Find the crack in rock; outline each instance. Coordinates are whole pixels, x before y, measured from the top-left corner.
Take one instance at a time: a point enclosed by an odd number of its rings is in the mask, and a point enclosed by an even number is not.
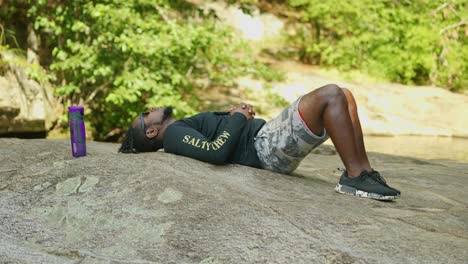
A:
[[[76,177],[70,178],[64,181],[57,184],[56,187],[56,193],[60,195],[69,195],[77,193],[82,193],[87,192],[93,189],[95,185],[99,182],[99,178],[93,176],[89,176],[87,177],[83,176],[81,177]]]

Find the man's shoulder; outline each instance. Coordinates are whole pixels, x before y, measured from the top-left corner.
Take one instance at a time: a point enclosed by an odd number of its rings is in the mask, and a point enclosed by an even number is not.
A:
[[[211,111],[207,111],[205,112],[201,112],[192,116],[192,117],[199,116],[218,116],[229,115],[229,112],[219,112]]]
[[[197,114],[177,120],[177,121],[172,124],[174,126],[183,126],[195,128],[199,127],[202,124],[208,121],[209,122],[214,119],[218,117],[218,115],[214,112],[202,112]]]
[[[202,112],[191,116],[180,119],[169,125],[166,129],[166,134],[173,134],[173,135],[181,133],[186,133],[187,129],[194,129],[198,131],[208,128],[213,128],[217,127],[218,122],[227,115],[230,113],[226,112]]]
[[[229,115],[229,112],[212,112],[208,111],[206,112],[201,112],[197,114],[181,119],[180,121],[200,120],[202,120],[206,118],[218,118],[220,117]]]
[[[210,114],[212,112],[199,112],[199,113],[189,116],[186,117],[180,120],[182,120],[187,119],[200,117],[205,116]]]

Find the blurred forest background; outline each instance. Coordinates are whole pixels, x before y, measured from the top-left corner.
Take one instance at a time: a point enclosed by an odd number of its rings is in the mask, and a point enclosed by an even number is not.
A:
[[[63,105],[84,105],[87,110],[87,124],[95,140],[102,140],[122,131],[138,113],[149,106],[172,105],[177,109],[176,116],[181,117],[201,111],[196,91],[213,87],[234,87],[236,77],[248,76],[266,81],[278,81],[285,77],[283,73],[271,67],[273,60],[295,60],[314,65],[337,69],[344,72],[357,71],[389,81],[407,84],[440,86],[455,92],[468,91],[468,0],[358,0],[354,1],[334,0],[277,0],[273,1],[255,0],[228,0],[228,4],[239,6],[247,14],[254,9],[273,14],[284,20],[288,28],[282,33],[281,48],[274,49],[258,47],[244,40],[230,27],[220,22],[215,12],[200,5],[204,1],[188,0],[0,0],[0,54],[14,54],[14,56],[0,56],[0,74],[7,65],[15,64],[27,68],[30,77],[40,82],[52,83],[55,94]],[[66,112],[60,121],[57,126],[66,126]]]

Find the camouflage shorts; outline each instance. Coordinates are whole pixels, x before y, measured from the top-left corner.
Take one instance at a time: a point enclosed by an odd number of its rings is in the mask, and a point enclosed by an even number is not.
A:
[[[290,173],[296,169],[304,158],[307,155],[315,148],[328,139],[328,135],[325,128],[321,136],[317,136],[310,130],[301,117],[298,111],[298,107],[301,97],[285,109],[275,118],[267,122],[261,129],[256,136],[254,145],[263,168],[282,173]]]

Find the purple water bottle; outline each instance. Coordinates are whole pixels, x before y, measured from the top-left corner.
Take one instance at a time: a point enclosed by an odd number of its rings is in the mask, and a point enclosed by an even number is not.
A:
[[[69,107],[68,106],[69,114],[70,137],[71,141],[72,155],[75,157],[86,156],[86,139],[84,119],[84,108],[81,106],[73,106]]]

